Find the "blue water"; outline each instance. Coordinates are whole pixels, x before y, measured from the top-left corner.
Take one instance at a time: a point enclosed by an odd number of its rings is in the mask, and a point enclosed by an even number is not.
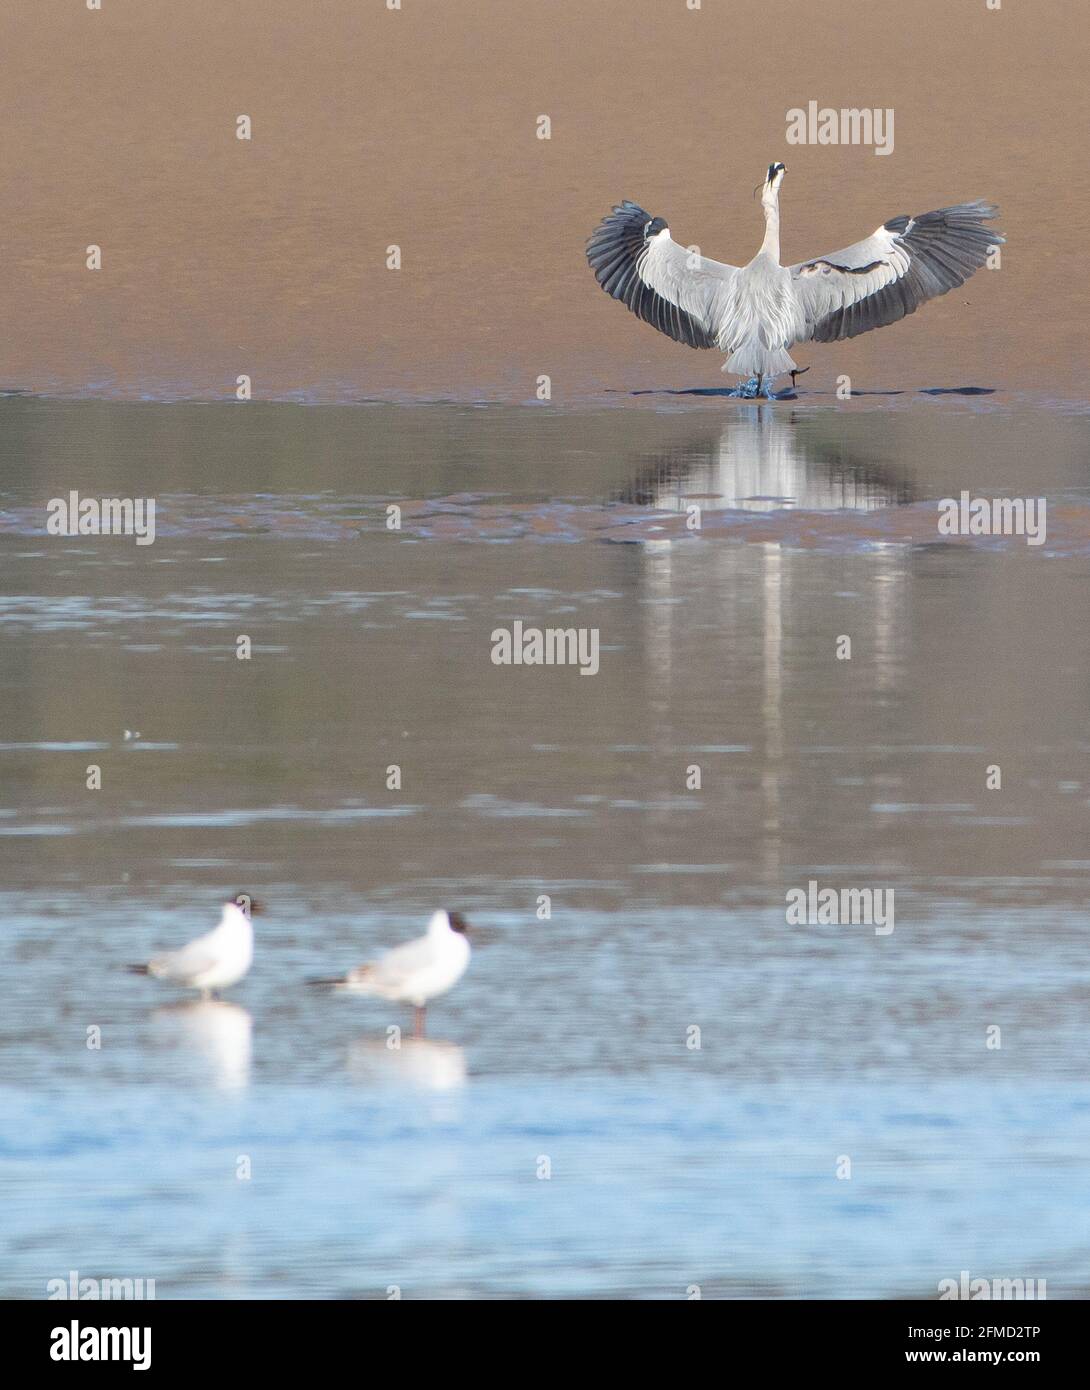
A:
[[[1071,418],[926,413],[703,416],[462,409],[130,406],[14,400],[1,420],[0,756],[0,1296],[40,1298],[58,1277],[155,1279],[157,1297],[550,1297],[936,1297],[945,1278],[1044,1278],[1051,1298],[1089,1289],[1090,1082],[1085,1079],[1090,796],[1086,574],[1087,423]],[[311,991],[305,978],[347,968],[416,933],[438,906],[463,909],[476,931],[467,977],[429,1010],[427,1042],[408,1039],[406,1009]],[[961,486],[1011,491],[1040,437],[1039,489],[1067,511],[1062,545],[922,543],[899,532]],[[196,1003],[123,967],[210,927],[224,896],[243,890],[263,900],[253,972],[221,1002]],[[156,544],[42,534],[45,501],[72,485],[98,496],[146,493],[150,478],[168,504]],[[490,633],[513,619],[600,630],[600,673],[493,666]],[[784,895],[809,882],[895,892],[895,930],[788,924]],[[694,494],[710,520],[701,536],[679,533]],[[384,527],[390,498],[405,506],[402,533]],[[832,655],[842,633],[855,643],[851,663]],[[249,664],[234,658],[240,632],[254,641]]]
[[[46,1273],[156,1277],[158,1297],[385,1296],[392,1284],[406,1297],[543,1295],[684,1297],[694,1283],[706,1296],[927,1297],[964,1267],[975,1274],[1045,1277],[1053,1296],[1078,1289],[1086,1268],[1086,1231],[1070,1222],[1085,1200],[1090,1088],[984,1082],[973,1090],[940,1081],[917,1086],[861,1082],[755,1085],[727,1076],[704,1076],[688,1057],[676,1070],[642,1079],[477,1077],[461,1086],[414,1085],[390,1067],[386,1085],[353,1085],[351,1073],[310,1086],[270,1080],[244,1095],[207,1093],[162,1082],[120,1088],[95,1102],[60,1093],[2,1095],[14,1133],[0,1148],[5,1174],[5,1296],[43,1296]],[[852,1160],[850,1180],[834,1176],[844,1154]],[[241,1157],[250,1159],[252,1177],[236,1177]],[[552,1176],[538,1177],[544,1156]]]

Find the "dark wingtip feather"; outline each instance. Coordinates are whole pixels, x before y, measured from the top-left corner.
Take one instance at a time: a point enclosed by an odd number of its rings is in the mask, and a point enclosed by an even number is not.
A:
[[[676,341],[694,348],[712,348],[717,346],[715,338],[690,314],[658,293],[640,277],[641,263],[649,244],[645,230],[649,224],[658,224],[657,231],[668,230],[665,220],[654,217],[634,201],[626,199],[616,205],[588,237],[586,249],[587,259],[598,283],[607,294],[623,303],[635,315]]]
[[[923,304],[960,286],[985,264],[991,247],[1006,243],[1003,234],[982,224],[998,215],[998,207],[981,199],[923,213],[913,218],[899,216],[883,224],[909,251],[910,261],[905,273],[861,300],[836,310],[814,326],[814,342],[840,341],[894,322],[912,313]]]

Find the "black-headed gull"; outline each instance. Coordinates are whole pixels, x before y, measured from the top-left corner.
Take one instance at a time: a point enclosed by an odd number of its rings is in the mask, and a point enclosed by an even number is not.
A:
[[[213,992],[233,985],[249,971],[253,957],[253,929],[249,914],[260,909],[247,894],[239,894],[224,904],[219,924],[212,930],[176,950],[154,957],[146,964],[128,966],[131,972],[149,975],[186,988],[199,989],[204,998],[211,998]]]
[[[373,996],[393,1001],[411,1003],[414,1008],[414,1033],[423,1036],[426,1005],[432,999],[449,991],[466,971],[471,956],[467,935],[468,925],[460,913],[440,910],[432,915],[425,935],[393,948],[373,962],[358,966],[343,976],[311,980],[310,984],[331,986],[339,992]]]

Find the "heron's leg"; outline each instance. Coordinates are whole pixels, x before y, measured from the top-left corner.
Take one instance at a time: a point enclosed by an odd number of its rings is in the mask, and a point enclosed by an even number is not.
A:
[[[414,1027],[413,1036],[417,1038],[423,1038],[425,1033],[425,1018],[426,1008],[418,1006],[414,1008]]]

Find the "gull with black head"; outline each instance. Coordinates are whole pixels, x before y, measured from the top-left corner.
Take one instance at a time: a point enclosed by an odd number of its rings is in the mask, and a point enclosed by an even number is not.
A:
[[[178,949],[155,956],[144,964],[131,965],[127,968],[133,973],[149,975],[175,985],[199,990],[203,999],[210,999],[216,991],[228,988],[242,978],[252,966],[254,941],[251,914],[262,909],[249,894],[239,893],[224,903],[219,924],[215,928]]]
[[[414,1036],[423,1037],[426,1007],[429,1001],[447,992],[461,979],[469,964],[470,946],[467,938],[468,924],[460,912],[441,910],[432,915],[425,935],[395,947],[373,961],[356,967],[343,976],[314,979],[309,984],[332,987],[336,992],[383,998],[390,1001],[413,1004],[414,1009]]]

